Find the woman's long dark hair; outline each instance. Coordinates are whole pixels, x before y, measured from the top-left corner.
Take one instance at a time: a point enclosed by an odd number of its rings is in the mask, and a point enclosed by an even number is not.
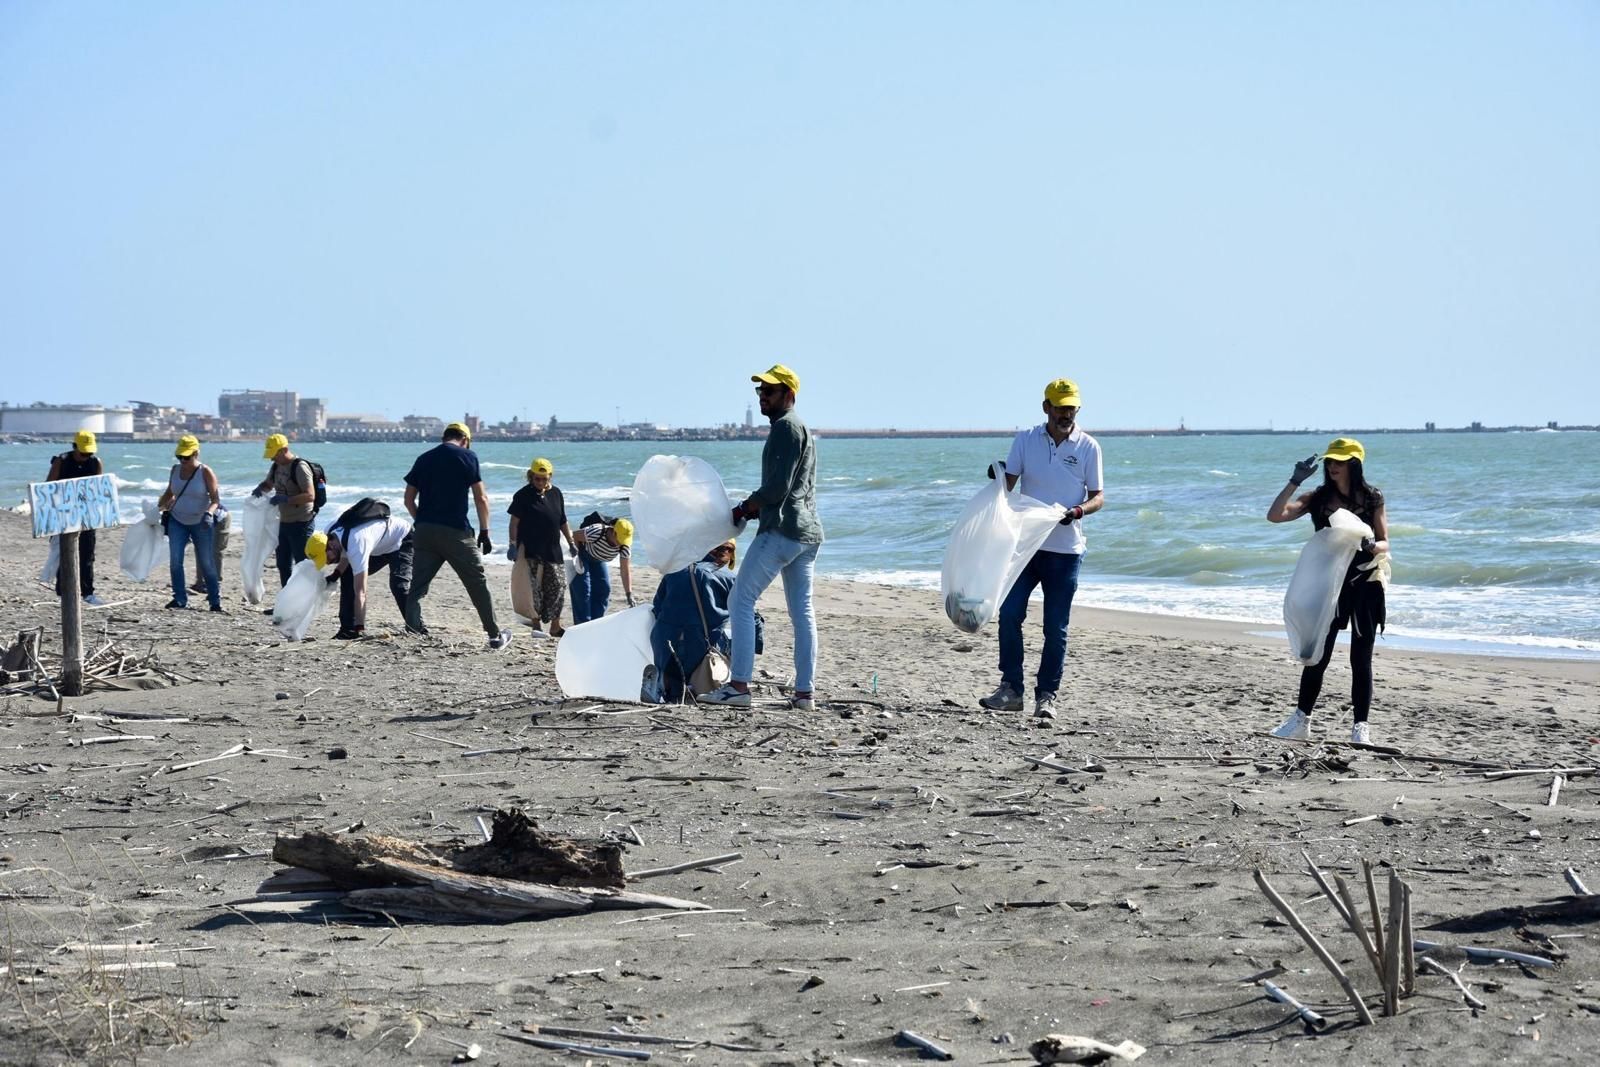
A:
[[[1381,496],[1377,487],[1368,485],[1364,477],[1362,459],[1353,457],[1346,462],[1349,478],[1350,491],[1346,497],[1356,512],[1364,512],[1374,510]],[[1324,478],[1318,494],[1324,503],[1339,491],[1329,476],[1326,461],[1323,465]]]

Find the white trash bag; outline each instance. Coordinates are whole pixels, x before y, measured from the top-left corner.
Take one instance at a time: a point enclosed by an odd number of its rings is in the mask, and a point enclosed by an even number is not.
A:
[[[637,473],[628,505],[643,559],[666,575],[700,561],[711,549],[739,533],[731,518],[732,504],[719,474],[709,463],[695,457],[653,455]]]
[[[331,598],[335,587],[325,582],[314,560],[306,559],[295,564],[289,581],[279,593],[274,605],[272,622],[287,639],[297,641],[304,638]]]
[[[1328,631],[1334,618],[1344,577],[1363,539],[1373,535],[1371,528],[1347,509],[1338,509],[1329,516],[1329,526],[1316,532],[1303,548],[1285,597],[1284,618],[1293,658],[1304,665],[1320,662]]]
[[[973,634],[994,617],[1024,568],[1067,512],[1063,505],[1042,503],[1016,490],[1006,490],[1004,463],[994,463],[995,481],[977,493],[966,506],[952,529],[942,566],[941,587],[946,614],[958,628]]]
[[[161,527],[161,512],[156,502],[147,500],[143,504],[143,512],[140,520],[127,526],[119,558],[120,571],[130,580],[140,582],[147,581],[168,550],[166,536]]]
[[[567,628],[557,647],[556,678],[564,696],[635,702],[639,702],[645,669],[653,663],[650,636],[654,620],[653,607],[646,602],[627,610]]]
[[[40,572],[38,579],[41,584],[55,586],[60,559],[60,535],[54,535],[49,538],[49,547],[46,561]]]
[[[264,569],[269,558],[273,556],[277,546],[280,520],[277,507],[269,503],[268,498],[251,496],[244,504],[243,530],[245,543],[241,556],[241,569],[243,589],[248,602],[253,605],[261,604],[265,591]]]

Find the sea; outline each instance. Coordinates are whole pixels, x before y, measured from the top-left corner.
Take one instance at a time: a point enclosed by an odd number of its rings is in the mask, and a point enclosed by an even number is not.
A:
[[[1600,433],[1579,431],[1382,434],[1367,438],[1367,475],[1387,497],[1392,549],[1388,644],[1460,653],[1600,659]],[[1297,460],[1324,447],[1325,435],[1198,435],[1102,438],[1107,506],[1084,524],[1089,543],[1076,604],[1159,614],[1244,621],[1269,634],[1282,631],[1282,597],[1311,523],[1268,524],[1264,512]],[[828,439],[819,439],[818,502],[827,540],[818,558],[819,573],[840,579],[925,589],[935,598],[948,532],[968,499],[985,486],[987,463],[1006,454],[1010,438]],[[574,522],[593,509],[625,515],[634,473],[651,454],[676,452],[700,457],[718,468],[730,493],[739,498],[758,482],[761,445],[754,442],[580,442],[533,444],[488,442],[476,444],[495,517],[495,541],[506,543],[506,507],[535,455],[551,459]],[[306,444],[301,453],[325,466],[331,488],[324,523],[361,496],[376,496],[401,506],[404,474],[424,446],[405,444]],[[170,443],[104,443],[100,453],[117,481],[123,516],[131,518],[164,487],[173,452]],[[225,502],[239,503],[268,470],[259,443],[206,443],[202,457],[219,473]],[[60,445],[16,444],[0,448],[0,504],[24,500],[27,481],[42,479]]]

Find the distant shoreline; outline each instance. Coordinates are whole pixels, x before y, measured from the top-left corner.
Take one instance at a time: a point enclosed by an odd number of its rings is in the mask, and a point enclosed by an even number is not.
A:
[[[1360,436],[1554,432],[1600,432],[1600,426],[1474,426],[1458,427],[1299,428],[1295,429],[1249,428],[1089,428],[1095,437],[1299,436],[1336,433]],[[482,433],[474,439],[481,443],[572,443],[763,441],[766,433],[755,430],[733,434],[688,430],[653,433],[606,433],[575,435],[514,435]],[[1024,427],[982,429],[813,428],[817,436],[834,440],[1008,438]],[[290,436],[302,443],[427,443],[434,438],[408,433],[361,433],[339,434],[298,432]],[[0,434],[0,444],[71,443],[71,434]],[[172,435],[143,433],[125,434],[102,433],[98,437],[104,442],[143,443],[171,441]],[[248,442],[275,431],[268,427],[225,438],[207,438],[210,443]]]

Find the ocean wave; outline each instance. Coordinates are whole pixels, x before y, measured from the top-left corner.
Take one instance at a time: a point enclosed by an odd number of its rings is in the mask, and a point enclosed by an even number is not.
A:
[[[1235,478],[1240,477],[1238,473],[1214,469],[1210,469],[1205,472],[1216,477],[1229,478]]]

